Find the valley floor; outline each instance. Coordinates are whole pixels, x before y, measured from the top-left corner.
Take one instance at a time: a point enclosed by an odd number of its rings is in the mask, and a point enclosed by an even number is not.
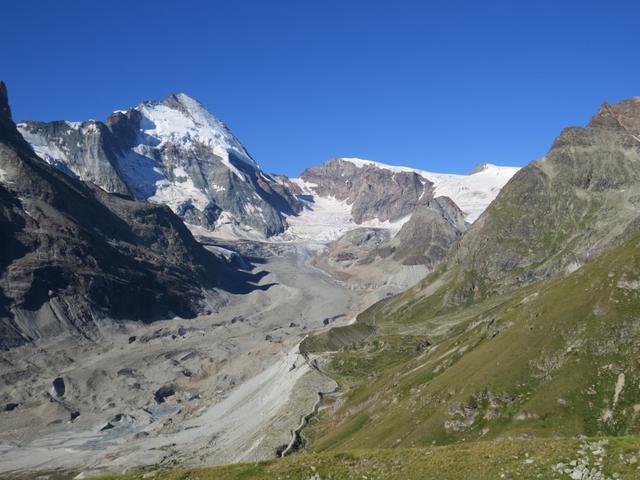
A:
[[[217,313],[192,320],[175,319],[146,325],[132,324],[104,327],[99,342],[69,338],[17,349],[4,354],[0,366],[0,392],[3,398],[19,405],[14,410],[0,412],[0,477],[20,475],[42,470],[91,474],[102,472],[125,472],[153,465],[158,467],[212,465],[269,459],[288,444],[303,415],[311,411],[318,398],[318,391],[333,391],[335,383],[313,369],[297,351],[303,337],[330,324],[347,323],[359,309],[355,294],[312,265],[313,254],[302,244],[258,247],[265,259],[257,259],[254,272],[261,275],[260,285],[272,285],[267,289],[230,297]],[[51,388],[55,377],[63,377],[67,391],[60,399]],[[176,392],[159,403],[155,393],[163,386]]]

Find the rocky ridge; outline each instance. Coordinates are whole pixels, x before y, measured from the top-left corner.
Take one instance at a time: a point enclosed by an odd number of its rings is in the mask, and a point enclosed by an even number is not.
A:
[[[346,201],[351,207],[351,214],[354,221],[358,224],[368,220],[393,221],[398,220],[412,213],[419,205],[423,205],[433,197],[433,185],[414,172],[395,172],[370,165],[362,167],[343,159],[332,159],[320,166],[311,168],[304,171],[301,177],[306,183],[311,184],[317,195],[325,197],[330,196],[342,201]]]
[[[604,104],[586,127],[567,127],[555,140],[548,154],[520,170],[502,190],[496,200],[462,238],[449,263],[457,268],[457,291],[448,299],[456,301],[502,291],[561,273],[573,271],[597,256],[622,243],[637,230],[640,217],[638,210],[640,203],[640,98],[635,98],[615,105]]]
[[[479,165],[468,175],[445,174],[429,172],[414,168],[394,166],[373,161],[354,158],[334,158],[319,166],[305,170],[301,176],[302,185],[309,191],[320,197],[330,197],[344,202],[350,206],[352,217],[357,225],[373,220],[384,222],[395,222],[407,217],[417,208],[425,205],[435,197],[449,197],[463,212],[468,222],[474,222],[496,196],[500,190],[519,169],[515,167],[500,167],[490,164]]]

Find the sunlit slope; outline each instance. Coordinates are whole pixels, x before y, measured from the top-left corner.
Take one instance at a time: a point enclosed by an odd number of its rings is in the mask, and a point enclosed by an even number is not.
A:
[[[460,304],[508,291],[519,286],[571,271],[626,240],[638,229],[640,196],[640,100],[636,98],[614,105],[604,104],[585,128],[566,128],[557,139],[546,156],[522,169],[511,179],[480,218],[465,234],[449,259],[451,277],[448,281],[449,288],[444,298],[446,303]]]
[[[326,369],[341,383],[343,394],[307,431],[311,450],[410,447],[484,439],[595,435],[637,434],[640,430],[640,371],[638,364],[640,345],[640,263],[639,234],[632,239],[567,276],[546,281],[464,307],[442,307],[437,294],[424,298],[418,288],[374,306],[360,316],[358,324],[373,325],[377,332],[334,354]],[[317,347],[327,344],[315,341]]]

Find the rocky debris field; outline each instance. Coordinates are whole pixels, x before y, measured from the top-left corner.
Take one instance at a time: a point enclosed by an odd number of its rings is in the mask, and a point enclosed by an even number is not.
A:
[[[298,344],[308,333],[327,327],[327,318],[334,322],[345,321],[353,315],[354,294],[308,263],[313,255],[300,246],[277,251],[284,255],[264,257],[254,270],[261,273],[260,284],[271,286],[240,295],[228,295],[227,303],[214,313],[189,320],[177,319],[160,321],[147,325],[132,322],[102,325],[99,341],[80,340],[74,336],[59,337],[47,343],[40,342],[4,352],[0,361],[0,423],[0,476],[52,468],[76,472],[125,471],[133,467],[216,464],[269,458],[290,441],[303,416],[313,410],[319,391],[333,391],[335,384],[309,366],[298,352]],[[244,245],[243,250],[266,254],[265,247]]]

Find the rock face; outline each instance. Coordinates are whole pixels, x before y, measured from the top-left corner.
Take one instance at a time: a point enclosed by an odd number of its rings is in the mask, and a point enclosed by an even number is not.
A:
[[[105,123],[91,120],[83,123],[59,122],[22,122],[18,127],[25,138],[42,158],[66,173],[96,184],[107,191],[130,195],[136,199],[166,204],[188,223],[212,230],[222,226],[254,230],[265,237],[280,233],[287,227],[285,217],[301,210],[301,204],[285,182],[262,172],[245,148],[223,123],[212,115],[199,102],[184,94],[174,94],[161,101],[147,101],[125,112],[119,111],[111,115]]]
[[[502,190],[495,201],[464,236],[450,262],[460,271],[458,295],[460,300],[490,294],[554,275],[559,272],[572,271],[596,256],[626,240],[638,228],[640,197],[640,97],[614,105],[604,104],[586,128],[567,128],[559,136],[546,156],[519,171]]]
[[[110,192],[131,196],[132,193],[121,177],[118,167],[113,136],[107,126],[101,122],[91,120],[81,123],[77,122],[55,121],[47,123],[37,122],[29,122],[19,125],[19,129],[24,137],[32,146],[38,156],[62,171],[70,175],[95,184]]]
[[[389,242],[376,250],[374,254],[383,256],[391,255],[393,259],[407,265],[425,265],[430,270],[447,256],[453,245],[467,228],[463,213],[452,200],[447,197],[437,197],[415,211],[408,222],[404,224],[396,236]]]
[[[39,158],[17,130],[12,120],[4,84],[0,83],[0,246],[0,348],[7,348],[38,338],[70,331],[91,338],[98,330],[98,323],[104,318],[148,321],[175,316],[193,317],[205,308],[206,292],[221,284],[221,276],[225,275],[225,287],[237,280],[224,263],[198,243],[178,217],[165,206],[133,201],[84,183],[60,172]]]
[[[368,220],[393,221],[398,220],[412,213],[418,205],[423,205],[433,197],[433,191],[432,184],[414,172],[396,172],[371,165],[359,166],[353,162],[338,158],[330,160],[322,165],[305,170],[301,178],[306,182],[313,185],[316,193],[321,196],[332,196],[339,200],[345,201],[352,206],[351,213],[355,222],[359,224]]]

